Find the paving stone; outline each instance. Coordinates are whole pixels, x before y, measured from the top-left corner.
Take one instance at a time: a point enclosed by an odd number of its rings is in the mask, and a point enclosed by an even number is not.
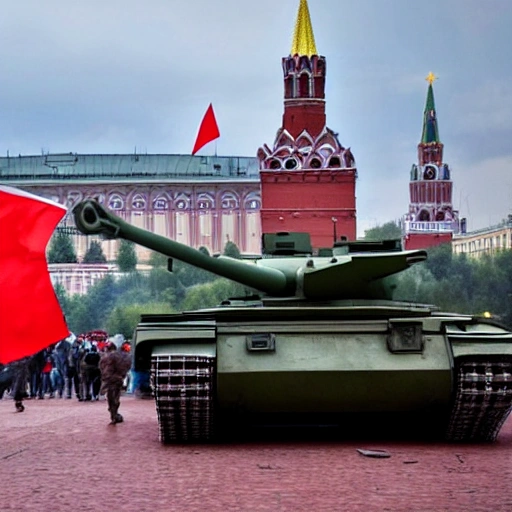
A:
[[[27,400],[24,413],[16,413],[12,399],[0,399],[0,510],[12,512],[39,511],[197,511],[350,511],[433,512],[454,511],[512,511],[512,418],[507,421],[496,443],[485,445],[453,444],[413,441],[409,442],[360,440],[324,440],[320,437],[300,440],[226,442],[209,445],[164,446],[159,443],[154,401],[122,396],[120,411],[125,419],[124,424],[110,425],[106,402],[79,402],[75,400]],[[390,453],[390,458],[361,457],[358,448]]]

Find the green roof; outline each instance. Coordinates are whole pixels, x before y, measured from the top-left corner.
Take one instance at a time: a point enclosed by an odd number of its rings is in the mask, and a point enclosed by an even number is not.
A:
[[[47,154],[32,156],[12,156],[0,157],[0,183],[8,184],[13,181],[36,180],[83,180],[92,181],[97,180],[122,181],[198,180],[212,181],[242,179],[259,179],[259,163],[257,157],[171,155],[141,154],[91,154],[87,155],[71,153],[63,154]]]
[[[422,135],[421,142],[426,144],[435,142],[440,143],[437,122],[433,90],[432,83],[430,83],[428,89],[426,104],[424,113],[423,130]]]

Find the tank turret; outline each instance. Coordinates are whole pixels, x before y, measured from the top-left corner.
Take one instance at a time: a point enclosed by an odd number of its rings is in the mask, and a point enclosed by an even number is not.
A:
[[[435,306],[392,300],[393,275],[426,258],[424,250],[403,251],[399,241],[369,242],[339,242],[313,256],[307,234],[281,233],[263,235],[262,256],[249,260],[215,257],[128,224],[93,201],[84,201],[74,209],[76,225],[84,234],[101,234],[109,238],[123,238],[240,283],[261,293],[259,297],[226,300],[216,308],[170,314],[143,314],[134,334],[133,369],[150,374],[162,442],[207,441],[215,439],[226,425],[242,432],[244,426],[257,424],[332,425],[344,436],[348,425],[381,437],[386,424],[392,432],[441,437],[450,441],[494,441],[512,408],[512,333],[495,322],[469,315],[440,312]]]
[[[200,251],[129,224],[105,209],[97,202],[89,200],[78,204],[74,210],[75,221],[79,230],[86,234],[100,234],[108,238],[122,238],[229,279],[259,291],[271,297],[292,297],[309,300],[330,300],[368,298],[392,299],[392,288],[384,278],[402,271],[414,264],[427,258],[424,250],[402,251],[399,241],[376,242],[338,242],[333,248],[323,252],[323,256],[312,257],[308,234],[302,233],[285,233],[267,234],[263,236],[263,257],[247,261],[224,256],[212,257]]]

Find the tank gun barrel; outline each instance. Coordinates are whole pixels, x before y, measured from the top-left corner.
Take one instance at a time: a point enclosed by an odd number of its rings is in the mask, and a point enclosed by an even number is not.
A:
[[[200,251],[180,243],[131,225],[107,210],[96,201],[87,200],[78,204],[73,210],[76,226],[85,235],[98,234],[110,239],[118,238],[127,240],[181,261],[214,273],[273,296],[286,296],[294,293],[294,285],[281,270],[273,268],[257,266],[253,263],[223,256],[219,257],[214,257],[204,254]]]

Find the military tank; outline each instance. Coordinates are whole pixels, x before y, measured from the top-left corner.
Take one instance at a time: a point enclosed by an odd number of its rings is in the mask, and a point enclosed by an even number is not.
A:
[[[354,425],[358,417],[377,433],[381,427],[380,418],[401,418],[397,425],[419,417],[419,425],[449,441],[475,442],[494,441],[512,408],[512,333],[498,323],[464,314],[442,313],[434,306],[393,300],[393,275],[427,259],[425,250],[403,251],[399,240],[376,242],[338,242],[314,256],[307,233],[263,234],[262,255],[249,260],[210,256],[187,246],[130,225],[90,199],[74,207],[75,224],[84,234],[101,234],[108,238],[122,238],[182,261],[245,285],[251,292],[246,297],[227,299],[218,307],[175,314],[143,315],[134,334],[134,370],[150,372],[158,419],[160,439],[163,443],[213,441],[219,433],[219,425],[287,424]]]

